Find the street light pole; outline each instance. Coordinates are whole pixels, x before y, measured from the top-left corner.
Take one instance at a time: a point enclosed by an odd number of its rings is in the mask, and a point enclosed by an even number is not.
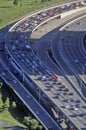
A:
[[[46,67],[47,65],[47,47],[46,49]]]
[[[40,92],[40,87],[39,89],[39,104],[40,102],[41,95]]]
[[[24,72],[22,70],[22,76],[23,86],[24,84]]]
[[[86,64],[85,63],[82,67],[82,73],[84,79],[85,73],[85,68]]]
[[[34,76],[34,66],[32,66],[32,73]]]

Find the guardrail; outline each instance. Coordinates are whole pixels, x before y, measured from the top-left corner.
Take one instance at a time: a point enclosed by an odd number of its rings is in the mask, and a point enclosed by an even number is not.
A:
[[[67,59],[63,57],[63,59],[65,62],[69,67],[75,75],[77,79],[79,79],[81,82],[84,88],[86,88],[86,86],[85,85],[86,84],[85,79],[84,81],[83,79],[81,76],[79,76],[74,67],[70,64],[69,63],[69,62],[64,60]],[[81,16],[78,18],[77,18],[66,24],[58,30],[60,30],[61,31],[65,29],[63,28],[65,28],[71,24],[81,19],[86,17],[86,13],[85,15]],[[83,95],[83,97],[86,102],[86,99]],[[83,81],[83,82],[82,83],[82,79]],[[85,82],[85,84],[83,83]]]
[[[33,30],[32,31],[32,32],[41,25],[44,24],[44,23],[49,21],[55,18],[61,16],[59,15],[52,17],[51,18],[46,20],[46,21],[43,22],[39,25]],[[16,62],[18,66],[24,71],[24,69],[17,63],[15,59],[11,54],[6,44],[5,47],[12,58],[15,62],[15,64]],[[12,28],[16,26],[16,25],[20,23],[27,18],[29,18],[29,17],[34,15],[38,13],[35,13],[35,14],[28,16],[18,22],[13,26],[11,27],[8,33],[10,32]],[[7,38],[6,36],[6,40],[7,42]],[[27,74],[26,71],[25,73]],[[56,5],[56,7],[57,7],[57,6]],[[41,12],[41,11],[40,10],[40,12]],[[7,33],[7,35],[8,35],[8,34]],[[78,129],[79,129],[79,128],[78,127]]]

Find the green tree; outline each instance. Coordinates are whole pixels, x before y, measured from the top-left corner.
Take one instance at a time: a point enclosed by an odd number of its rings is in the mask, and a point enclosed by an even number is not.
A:
[[[0,88],[4,85],[2,84],[4,83],[0,82]]]
[[[36,119],[31,119],[28,117],[24,117],[24,122],[23,120],[24,125],[26,125],[28,129],[29,130],[42,130],[43,128]]]
[[[13,3],[13,4],[17,6],[18,4],[18,0],[14,0]]]

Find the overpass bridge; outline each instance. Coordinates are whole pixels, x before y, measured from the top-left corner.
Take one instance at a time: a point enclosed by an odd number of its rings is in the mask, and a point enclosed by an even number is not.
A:
[[[12,47],[11,49],[11,46],[13,44],[14,45],[14,43],[11,42],[10,46],[9,46],[9,49],[6,48],[4,48],[8,50],[9,54],[11,54],[12,53],[12,50],[11,50],[13,47],[15,51],[15,46]],[[5,74],[4,73],[1,74],[2,78],[4,78],[5,81],[7,81],[7,79],[5,79],[4,77],[5,77]],[[16,31],[16,28],[12,28],[13,29],[12,31],[14,30],[14,33]],[[18,39],[16,39],[16,41],[15,41],[18,46]],[[13,81],[17,85],[18,82],[16,82],[16,80]],[[16,62],[14,59],[16,58],[13,58],[13,55],[9,55],[12,56],[12,58]],[[8,39],[8,44],[10,42],[10,39]],[[18,94],[17,91],[16,94]],[[40,116],[38,112],[37,113]],[[57,127],[60,129],[58,126]],[[17,81],[19,80],[17,79]],[[18,27],[18,25],[17,26]],[[23,70],[23,71],[25,71]],[[20,97],[20,95],[19,96]],[[30,98],[30,96],[29,97]],[[23,101],[24,102],[24,100]],[[42,119],[41,120],[42,121]],[[11,32],[12,33],[12,32]],[[12,40],[12,39],[11,40]],[[13,39],[14,40],[14,39]],[[17,53],[16,53],[17,54]],[[17,55],[18,56],[18,55]],[[17,63],[18,64],[18,63]],[[20,65],[19,65],[20,66]],[[18,85],[19,85],[19,84]],[[19,88],[18,88],[19,89]],[[22,91],[22,90],[21,90]],[[15,92],[15,91],[14,91]],[[51,128],[51,127],[50,127]],[[46,128],[47,129],[47,128]],[[55,129],[54,130],[55,130]],[[56,130],[57,130],[57,129]]]

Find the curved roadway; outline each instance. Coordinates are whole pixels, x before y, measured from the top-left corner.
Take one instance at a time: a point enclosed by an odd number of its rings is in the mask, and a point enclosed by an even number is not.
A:
[[[36,14],[31,17],[27,19],[23,19],[25,20],[19,22],[14,26],[10,29],[6,39],[6,43],[5,48],[8,52],[15,64],[16,63],[19,67],[21,70],[22,68],[23,73],[28,76],[29,79],[27,80],[33,80],[35,84],[36,84],[41,87],[41,88],[54,104],[61,112],[66,113],[65,118],[67,118],[72,121],[71,124],[72,126],[73,124],[75,128],[81,130],[81,129],[84,130],[85,126],[85,122],[84,122],[83,118],[79,117],[82,112],[85,112],[85,109],[80,107],[79,111],[77,114],[76,118],[74,118],[75,113],[76,112],[71,110],[72,106],[74,106],[77,101],[79,98],[79,94],[75,91],[72,90],[73,89],[64,88],[64,89],[68,89],[69,93],[71,91],[69,90],[73,91],[74,96],[77,97],[77,100],[74,100],[71,104],[69,100],[68,103],[64,103],[64,107],[63,104],[64,100],[66,99],[64,94],[64,90],[61,91],[63,92],[59,92],[59,86],[55,85],[56,84],[58,84],[59,78],[54,74],[53,70],[48,68],[34,55],[32,51],[29,51],[28,46],[29,48],[28,41],[28,35],[30,38],[30,35],[33,29],[43,20],[45,20],[57,14],[64,12],[68,9],[70,8],[72,9],[77,8],[82,6],[82,3],[77,2],[77,5],[76,3],[72,3],[72,5],[68,5],[67,7],[63,5],[61,6],[63,7],[55,7],[55,9],[50,9],[46,11],[42,12],[38,12],[40,13],[37,15]],[[11,84],[15,87],[14,90],[15,91],[16,87],[18,90],[17,86],[19,87],[19,92],[20,90],[21,87],[21,94],[20,91],[18,94],[17,91],[18,91],[17,89],[15,93],[20,97],[23,96],[23,99],[21,99],[26,105],[40,121],[45,127],[47,129],[54,129],[52,130],[59,129],[59,130],[61,129],[58,125],[51,117],[48,113],[43,110],[45,109],[39,108],[41,107],[39,103],[38,104],[32,96],[30,98],[30,96],[26,98],[26,90],[25,93],[22,93],[22,92],[24,89],[22,86],[22,85],[19,80],[15,78],[11,72],[9,71],[11,77],[12,75],[13,79],[10,80],[9,83],[12,82]],[[37,81],[38,76],[41,75],[41,74],[46,76],[47,74],[49,79],[51,79],[52,76],[52,80],[51,81],[53,82],[53,77],[56,81],[55,84],[54,84],[50,85],[52,86],[47,92],[46,87],[46,83],[45,83],[42,81]],[[27,102],[27,98],[31,99],[33,98],[34,105],[36,102],[36,106],[39,106],[37,109],[41,110],[42,112],[38,112],[35,112],[34,107],[29,105],[32,105],[25,102]],[[1,72],[1,75],[5,80],[7,83],[7,75],[9,75],[7,69],[5,72],[3,68],[3,72]],[[57,65],[54,64],[57,69],[58,67],[57,73],[64,75],[65,79],[65,72],[63,74],[63,69]],[[52,96],[58,95],[58,91],[61,95],[60,97],[59,95],[59,99],[56,99]],[[82,97],[80,100],[81,104],[82,105],[86,104]],[[44,111],[46,115],[46,117],[48,122],[45,122],[45,120],[42,111],[43,113]],[[65,104],[66,105],[68,105],[70,109],[64,109]],[[0,66],[5,66],[4,62],[1,60],[2,61],[2,65]],[[69,94],[68,97],[70,99],[71,96]],[[45,50],[45,53],[48,52],[48,50]],[[67,70],[69,72],[68,68],[66,68],[66,72]],[[69,82],[66,83],[69,85]],[[48,46],[49,48],[49,44],[48,42]],[[47,60],[46,58],[46,62],[47,64]],[[66,85],[63,86],[66,87]],[[42,116],[39,114],[42,114]],[[28,20],[28,19],[29,19],[29,23]],[[29,30],[29,35],[28,33]],[[66,82],[65,80],[63,81]]]

